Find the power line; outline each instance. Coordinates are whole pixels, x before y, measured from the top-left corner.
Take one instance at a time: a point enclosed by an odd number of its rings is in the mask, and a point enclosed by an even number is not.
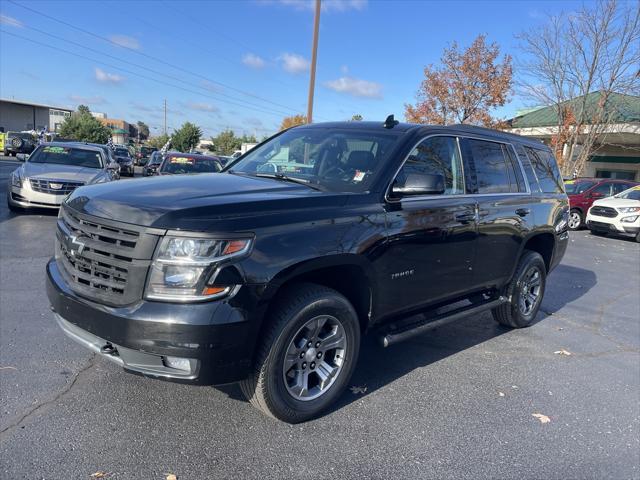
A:
[[[154,56],[139,51],[133,48],[118,43],[108,38],[97,34],[39,11],[18,3],[13,0],[6,0],[19,7],[74,29],[86,34],[107,42],[120,48],[126,49],[136,54],[163,64],[180,71],[205,80],[241,94],[255,98],[267,103],[282,107],[289,111],[299,112],[299,109],[292,108],[264,98],[249,92],[244,91],[218,81],[209,78],[195,72],[190,71]]]
[[[50,33],[39,29],[35,27],[25,26],[23,27],[39,33],[73,45],[98,54],[115,60],[150,72],[193,87],[204,90],[208,90],[205,87],[162,72],[145,66],[134,63],[95,49]],[[250,106],[257,107],[266,110],[266,108],[260,105],[255,104],[239,98],[223,95],[228,98],[244,103]],[[274,110],[270,110],[271,112],[286,116],[290,112],[282,112]],[[223,99],[219,99],[211,95],[205,95],[218,101],[226,101]]]
[[[280,117],[281,114],[271,111],[263,110],[259,108],[251,107],[227,100],[218,99],[212,96],[173,84],[151,77],[99,60],[58,47],[54,46],[2,29],[0,29],[2,33],[13,36],[20,39],[61,52],[96,63],[104,65],[124,72],[136,76],[184,91],[198,95],[214,99],[218,101],[227,103],[241,107],[254,110],[259,112],[274,115]]]

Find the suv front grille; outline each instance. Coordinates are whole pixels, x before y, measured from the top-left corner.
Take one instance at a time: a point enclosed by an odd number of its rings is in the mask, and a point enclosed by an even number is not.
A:
[[[593,206],[590,211],[591,214],[595,216],[600,216],[604,217],[613,218],[617,217],[618,213],[614,208],[603,206]]]
[[[101,219],[77,213],[63,203],[57,225],[56,259],[66,280],[75,292],[85,297],[110,305],[119,306],[129,304],[141,299],[147,273],[158,238],[157,230],[152,232],[142,227]]]
[[[42,193],[61,195],[66,195],[72,192],[77,188],[85,184],[82,182],[75,182],[51,180],[31,178],[29,180],[32,190]]]

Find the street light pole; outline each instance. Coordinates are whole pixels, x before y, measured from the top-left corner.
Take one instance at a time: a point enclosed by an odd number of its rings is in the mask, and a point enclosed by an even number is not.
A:
[[[321,0],[315,0],[314,30],[313,36],[312,57],[310,69],[310,78],[308,98],[307,119],[308,124],[312,123],[315,80],[317,57],[318,36],[319,30],[319,25],[321,6]]]

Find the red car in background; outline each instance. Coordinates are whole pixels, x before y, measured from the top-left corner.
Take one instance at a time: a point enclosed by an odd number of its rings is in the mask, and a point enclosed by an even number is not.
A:
[[[572,230],[578,230],[584,226],[587,212],[595,200],[615,195],[627,189],[639,184],[638,182],[604,178],[579,178],[572,180],[564,181],[566,192],[569,198],[570,205],[569,228]]]

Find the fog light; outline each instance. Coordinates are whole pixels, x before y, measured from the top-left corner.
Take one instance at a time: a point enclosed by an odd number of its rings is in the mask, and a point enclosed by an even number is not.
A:
[[[636,216],[631,216],[622,218],[621,221],[622,222],[627,223],[631,223],[635,222],[638,218],[637,214]]]
[[[190,359],[170,356],[166,356],[162,358],[165,366],[175,369],[180,370],[187,372],[191,372],[191,364]]]

